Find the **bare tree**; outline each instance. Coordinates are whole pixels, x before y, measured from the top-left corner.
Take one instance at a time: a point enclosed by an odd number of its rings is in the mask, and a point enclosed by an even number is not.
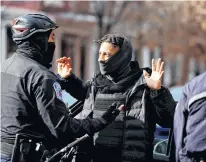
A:
[[[97,18],[98,34],[98,38],[100,38],[104,35],[110,32],[113,26],[115,26],[120,20],[123,14],[125,9],[126,9],[129,2],[127,1],[93,1],[94,5],[96,20]]]

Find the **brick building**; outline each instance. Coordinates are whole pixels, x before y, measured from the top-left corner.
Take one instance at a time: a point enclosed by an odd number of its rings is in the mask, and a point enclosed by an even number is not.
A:
[[[55,60],[60,57],[64,56],[71,57],[73,61],[73,70],[75,74],[85,79],[89,79],[94,71],[94,54],[92,55],[90,51],[94,51],[95,49],[91,44],[94,36],[93,32],[95,27],[95,19],[93,16],[87,15],[82,16],[81,13],[73,14],[75,10],[75,6],[78,6],[79,11],[82,11],[82,13],[85,13],[85,6],[88,11],[88,6],[84,5],[75,5],[71,10],[72,2],[66,1],[50,2],[52,1],[1,1],[2,7],[1,13],[2,15],[1,19],[2,21],[1,31],[2,37],[2,51],[1,60],[8,58],[16,50],[16,46],[11,37],[11,23],[14,18],[21,15],[28,13],[40,13],[45,14],[55,21],[60,27],[56,30],[55,34],[56,42],[56,48],[54,57],[53,68],[52,70],[55,72],[57,71]],[[65,11],[67,13],[60,14]]]
[[[200,52],[196,41],[191,42],[191,48],[188,48],[187,43],[188,45],[187,36],[184,32],[179,32],[177,33],[175,28],[171,28],[170,20],[167,17],[163,24],[156,18],[154,13],[157,12],[163,17],[166,15],[158,11],[160,8],[171,6],[171,4],[160,4],[161,2],[140,2],[131,2],[127,6],[120,20],[111,30],[111,32],[119,32],[124,34],[129,37],[132,41],[134,49],[133,58],[138,60],[141,67],[150,66],[151,59],[162,57],[166,62],[164,79],[165,85],[170,86],[180,84],[180,85],[184,84],[187,80],[192,78],[197,74],[206,70],[206,56]],[[91,1],[1,1],[3,7],[1,11],[3,24],[1,31],[4,39],[3,50],[4,55],[0,56],[3,60],[15,49],[11,39],[7,38],[10,33],[8,27],[12,19],[17,16],[25,13],[38,12],[46,14],[62,27],[56,30],[56,45],[57,43],[54,59],[64,56],[70,56],[73,60],[73,67],[74,73],[84,79],[89,79],[94,73],[96,68],[95,61],[97,56],[96,52],[97,48],[93,41],[98,36],[97,24],[97,20],[94,13],[94,3]],[[106,18],[111,19],[109,12],[105,14]],[[54,61],[53,66],[53,71],[56,72],[56,65]],[[106,11],[113,5],[111,4],[106,7]],[[113,6],[114,12],[118,6]],[[154,19],[157,22],[153,22]]]

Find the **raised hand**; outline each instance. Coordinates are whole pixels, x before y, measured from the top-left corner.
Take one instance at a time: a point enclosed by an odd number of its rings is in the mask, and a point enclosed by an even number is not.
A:
[[[66,58],[68,57],[63,57],[56,60],[56,61],[58,64],[58,73],[62,78],[66,78],[70,76],[72,72],[72,61],[70,57]]]
[[[163,68],[164,70],[164,62],[161,61],[161,58],[159,58],[157,62],[157,63],[156,65],[154,59],[152,59],[152,73],[150,77],[149,78],[149,74],[145,71],[144,72],[144,76],[147,84],[150,89],[158,90],[161,89],[162,83],[162,78],[164,73]]]

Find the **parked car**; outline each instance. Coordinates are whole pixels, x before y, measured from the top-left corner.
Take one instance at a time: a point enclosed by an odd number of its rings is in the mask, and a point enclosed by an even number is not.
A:
[[[169,133],[169,128],[164,128],[160,126],[157,124],[156,125],[156,130],[154,136],[154,141],[153,145],[154,145],[159,142],[163,140],[168,139]]]

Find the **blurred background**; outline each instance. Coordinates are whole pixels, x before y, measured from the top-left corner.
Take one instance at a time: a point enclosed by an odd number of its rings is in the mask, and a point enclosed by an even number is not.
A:
[[[52,71],[56,73],[57,71],[56,59],[64,56],[73,58],[73,72],[78,76],[84,80],[90,79],[94,73],[98,72],[99,68],[97,60],[98,56],[99,45],[94,43],[93,40],[96,40],[109,33],[121,33],[125,35],[132,41],[133,47],[133,60],[138,60],[140,67],[151,67],[151,58],[158,59],[160,56],[165,62],[165,71],[163,80],[163,84],[169,88],[175,100],[178,101],[182,93],[182,86],[188,81],[206,70],[206,1],[114,1],[63,1],[59,0],[53,1],[49,0],[35,1],[15,1],[1,0],[1,55],[0,59],[1,61],[11,56],[16,49],[16,44],[12,41],[11,24],[13,19],[21,15],[31,13],[38,13],[45,14],[56,22],[60,27],[55,31],[56,47],[53,64]],[[166,154],[169,129],[157,126],[154,143],[154,159],[159,159],[159,154]],[[62,91],[63,99],[65,103],[69,108],[76,100],[64,91]]]
[[[172,2],[162,1],[63,1],[59,0],[53,1],[9,1],[1,0],[1,61],[12,55],[16,48],[15,44],[12,40],[11,33],[11,23],[14,18],[21,15],[29,13],[40,13],[45,14],[55,21],[61,27],[56,30],[56,50],[52,69],[56,74],[56,65],[55,60],[63,56],[71,57],[73,61],[73,70],[75,74],[85,80],[91,78],[95,72],[98,72],[98,66],[97,61],[99,46],[92,41],[97,39],[108,33],[115,33],[119,32],[124,34],[131,39],[133,46],[133,59],[139,61],[140,67],[150,66],[152,58],[164,58],[165,64],[164,85],[169,87],[180,86],[195,76],[206,70],[206,45],[205,41],[206,35],[206,1],[176,1]]]

